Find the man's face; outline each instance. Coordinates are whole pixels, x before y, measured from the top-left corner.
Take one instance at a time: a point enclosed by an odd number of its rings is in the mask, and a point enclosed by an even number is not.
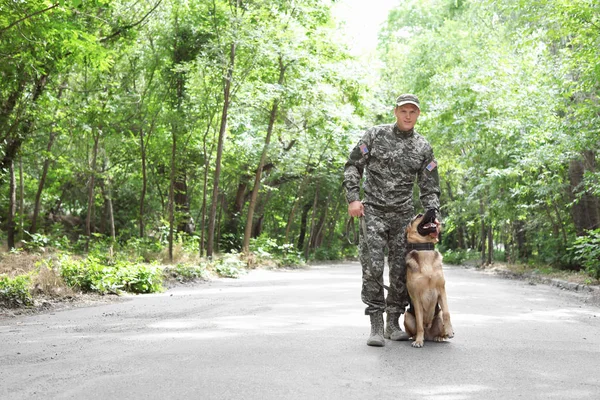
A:
[[[397,120],[397,124],[398,128],[402,131],[408,131],[414,128],[418,117],[420,114],[419,108],[412,104],[406,104],[395,108],[394,113]]]

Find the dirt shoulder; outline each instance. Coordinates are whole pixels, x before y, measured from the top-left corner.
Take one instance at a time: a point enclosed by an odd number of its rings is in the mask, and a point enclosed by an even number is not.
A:
[[[535,285],[540,284],[552,286],[558,289],[575,293],[580,294],[583,302],[600,306],[600,280],[593,279],[587,274],[571,271],[554,271],[550,270],[542,271],[524,266],[501,263],[496,263],[489,265],[480,266],[473,263],[467,263],[465,266],[469,268],[473,268],[482,272],[496,275],[508,279],[513,279],[526,281],[531,285]]]
[[[588,275],[576,272],[562,271],[541,271],[517,265],[511,265],[504,263],[495,263],[491,265],[480,266],[473,262],[468,262],[461,267],[476,269],[483,273],[493,274],[508,279],[515,279],[527,281],[532,285],[542,284],[553,286],[561,290],[565,290],[582,294],[582,300],[586,303],[592,303],[600,306],[600,281],[591,279]],[[41,276],[38,280],[34,289],[39,291],[34,294],[34,305],[26,307],[9,308],[0,304],[0,318],[9,318],[24,315],[53,312],[68,309],[94,306],[111,303],[125,301],[127,297],[113,294],[78,293],[73,291],[61,284],[53,285],[53,279]],[[15,258],[10,257],[0,264],[0,272],[15,275],[21,273],[26,273],[33,270],[38,257],[21,257]],[[198,279],[183,281],[174,279],[164,281],[163,286],[165,291],[178,286],[192,286],[206,283],[207,279]],[[340,264],[337,260],[327,264],[335,265]],[[264,269],[273,269],[267,265]],[[325,264],[321,261],[319,265]],[[44,286],[42,291],[40,285]]]

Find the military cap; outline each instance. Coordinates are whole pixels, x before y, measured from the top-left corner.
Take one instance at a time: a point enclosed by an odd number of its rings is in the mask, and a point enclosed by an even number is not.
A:
[[[396,102],[396,106],[398,107],[407,104],[412,104],[416,106],[420,111],[420,106],[418,97],[416,95],[410,94],[402,94],[397,98]]]

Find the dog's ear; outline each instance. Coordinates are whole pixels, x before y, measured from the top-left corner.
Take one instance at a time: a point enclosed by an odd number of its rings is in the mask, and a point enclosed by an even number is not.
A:
[[[415,216],[412,217],[410,221],[406,226],[405,229],[405,233],[408,234],[408,233],[415,221],[419,218],[423,216],[423,214],[420,214],[420,213]]]

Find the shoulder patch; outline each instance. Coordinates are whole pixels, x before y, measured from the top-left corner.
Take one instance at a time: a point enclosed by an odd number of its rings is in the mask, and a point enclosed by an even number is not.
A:
[[[362,154],[365,155],[369,153],[369,150],[366,144],[362,143],[359,147],[361,151]]]
[[[427,170],[431,172],[432,171],[437,167],[437,163],[435,161],[431,161],[426,167]]]

